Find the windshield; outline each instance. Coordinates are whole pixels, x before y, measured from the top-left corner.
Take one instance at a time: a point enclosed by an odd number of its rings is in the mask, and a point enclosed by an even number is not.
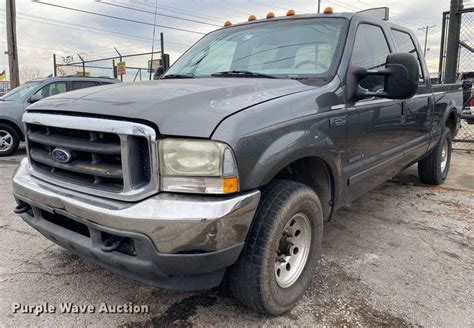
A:
[[[347,23],[346,19],[309,18],[311,19],[295,19],[251,24],[222,29],[209,34],[199,41],[172,66],[164,77],[170,78],[180,76],[199,77],[222,76],[215,73],[228,72],[249,72],[282,78],[329,77],[339,54],[338,47],[340,46],[343,32]]]
[[[25,96],[28,95],[31,90],[43,82],[41,81],[36,81],[32,82],[28,82],[12,90],[3,96],[1,99],[7,101],[15,101],[24,99]]]

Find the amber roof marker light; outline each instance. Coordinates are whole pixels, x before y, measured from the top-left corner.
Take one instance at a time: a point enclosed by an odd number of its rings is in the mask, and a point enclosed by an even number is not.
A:
[[[333,8],[331,7],[326,7],[324,10],[324,14],[332,14],[333,12]]]
[[[287,16],[294,16],[296,14],[295,10],[290,9],[290,11],[289,9],[286,15]]]
[[[232,26],[232,22],[230,20],[227,20],[226,22],[225,20],[224,27],[227,27]]]
[[[251,15],[248,17],[248,21],[254,21],[258,18],[254,15]]]
[[[272,12],[268,12],[266,16],[267,19],[270,19],[275,18],[275,14]]]

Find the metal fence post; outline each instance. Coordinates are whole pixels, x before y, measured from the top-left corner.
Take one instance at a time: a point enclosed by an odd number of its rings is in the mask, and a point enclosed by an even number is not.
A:
[[[56,54],[53,54],[53,61],[54,67],[53,72],[55,78],[57,75],[57,63]]]
[[[445,83],[454,83],[456,80],[456,76],[458,64],[459,49],[459,45],[461,22],[461,16],[460,12],[462,8],[463,4],[463,0],[451,0],[448,34],[448,42],[446,55],[445,76]]]

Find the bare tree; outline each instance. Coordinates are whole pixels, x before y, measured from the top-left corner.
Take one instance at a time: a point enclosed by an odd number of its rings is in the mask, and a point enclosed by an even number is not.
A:
[[[40,78],[41,76],[40,70],[39,69],[35,67],[25,66],[20,69],[20,79],[22,83],[24,83],[34,79]]]

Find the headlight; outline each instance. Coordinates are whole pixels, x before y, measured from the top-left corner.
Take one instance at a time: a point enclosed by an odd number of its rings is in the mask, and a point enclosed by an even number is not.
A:
[[[165,191],[197,193],[224,194],[237,192],[239,189],[237,166],[232,150],[225,143],[203,140],[177,139],[163,139],[159,144],[161,183],[161,189]]]

